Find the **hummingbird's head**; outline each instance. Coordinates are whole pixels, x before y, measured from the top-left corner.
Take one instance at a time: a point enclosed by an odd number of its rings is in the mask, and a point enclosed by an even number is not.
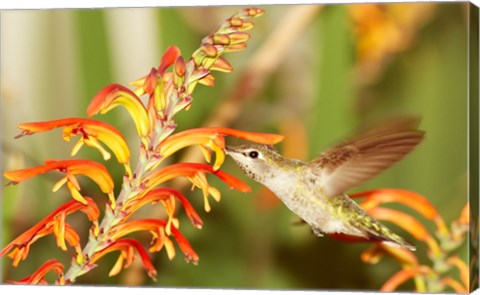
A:
[[[234,146],[226,146],[226,154],[232,157],[233,159],[248,176],[254,180],[263,183],[266,178],[270,178],[275,176],[284,160],[283,158],[272,146],[255,144],[244,144],[246,145]]]

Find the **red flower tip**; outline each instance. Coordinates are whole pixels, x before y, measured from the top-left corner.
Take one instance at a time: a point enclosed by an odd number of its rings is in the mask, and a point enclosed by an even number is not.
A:
[[[171,196],[172,196],[179,200],[185,210],[187,216],[195,227],[200,229],[203,225],[203,221],[197,213],[186,197],[182,195],[179,191],[171,188],[159,188],[151,191],[142,197],[140,198],[132,198],[126,203],[124,207],[130,214],[134,212],[148,203],[154,203],[159,201],[166,200]]]
[[[250,187],[240,180],[229,174],[220,170],[214,170],[213,167],[207,164],[193,163],[176,163],[178,164],[173,164],[156,171],[146,178],[145,185],[149,187],[154,188],[162,183],[177,177],[193,177],[200,172],[205,172],[212,173],[223,181],[232,188],[236,189],[242,192],[250,192]]]
[[[82,118],[66,118],[62,119],[42,122],[33,122],[20,124],[18,127],[22,130],[22,133],[15,138],[17,138],[22,136],[51,130],[55,128],[64,127],[63,132],[63,137],[66,141],[70,141],[70,136],[75,135],[78,135],[82,137],[72,150],[72,155],[76,154],[83,144],[95,148],[101,152],[105,160],[109,159],[110,155],[99,142],[100,140],[111,149],[115,155],[119,163],[127,165],[130,157],[130,152],[126,141],[120,132],[112,126],[106,123],[97,120]]]
[[[79,236],[65,221],[66,216],[79,210],[85,213],[90,221],[97,222],[99,215],[99,210],[94,201],[88,197],[84,197],[87,203],[86,205],[74,200],[67,202],[59,207],[38,223],[20,235],[1,250],[0,257],[10,252],[9,257],[14,260],[12,264],[15,266],[22,260],[26,259],[28,254],[30,245],[40,238],[52,233],[56,236],[58,246],[64,250],[66,250],[65,240],[67,240],[72,247],[78,246],[79,240]]]
[[[55,259],[50,259],[42,265],[30,276],[22,279],[18,281],[10,281],[11,283],[18,284],[43,284],[47,283],[45,277],[49,271],[53,271],[56,273],[58,278],[56,282],[62,285],[64,284],[63,277],[64,265]]]
[[[175,251],[168,238],[165,234],[167,230],[168,222],[164,220],[154,219],[140,219],[138,220],[134,220],[126,223],[120,224],[114,229],[114,234],[111,239],[117,239],[133,232],[146,230],[151,233],[156,241],[150,249],[150,252],[156,252],[161,250],[166,245],[166,250],[169,257],[171,260],[175,255]],[[185,255],[187,261],[192,261],[195,265],[199,260],[198,256],[190,244],[175,226],[171,226],[170,229],[171,233],[177,242],[180,248]]]
[[[115,251],[120,251],[121,253],[117,261],[112,269],[109,274],[109,276],[113,276],[118,274],[122,268],[128,268],[134,259],[134,249],[140,255],[143,265],[147,272],[149,276],[155,281],[157,273],[154,267],[148,254],[141,244],[134,239],[128,238],[124,238],[116,241],[111,244],[107,247],[102,250],[95,253],[90,259],[89,264],[92,264],[106,254]]]
[[[181,55],[181,53],[178,47],[174,46],[169,46],[163,55],[159,66],[157,71],[161,74],[163,74],[167,68],[174,64],[175,60]]]
[[[146,78],[144,82],[143,87],[144,90],[147,94],[152,95],[158,82],[158,79],[159,77],[157,69],[153,68],[152,68],[149,74]]]
[[[53,160],[46,160],[45,165],[24,169],[5,172],[4,176],[15,184],[28,179],[34,176],[54,170],[67,174],[67,175],[54,185],[54,191],[58,190],[61,186],[66,183],[72,194],[73,198],[87,205],[87,201],[79,194],[80,186],[74,175],[82,174],[88,177],[98,184],[102,192],[109,194],[109,198],[112,195],[114,183],[110,175],[104,166],[96,162],[88,160],[65,160],[61,161]]]

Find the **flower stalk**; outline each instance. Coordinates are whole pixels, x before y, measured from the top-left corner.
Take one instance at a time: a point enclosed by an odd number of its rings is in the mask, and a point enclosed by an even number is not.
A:
[[[162,58],[159,67],[151,69],[147,75],[131,83],[131,88],[117,84],[108,85],[93,98],[87,109],[87,116],[103,114],[119,106],[125,107],[132,118],[140,141],[140,151],[134,170],[130,165],[130,153],[128,145],[121,132],[109,125],[98,120],[81,118],[69,118],[43,122],[24,123],[18,126],[23,131],[17,137],[63,128],[62,133],[64,140],[69,141],[72,136],[80,136],[79,140],[72,149],[72,157],[84,145],[97,149],[105,160],[109,160],[112,152],[117,160],[125,169],[120,191],[116,197],[113,192],[115,184],[108,171],[102,164],[87,160],[72,160],[46,161],[44,165],[3,173],[13,185],[35,176],[57,170],[66,175],[54,185],[54,192],[65,184],[69,190],[73,200],[65,204],[6,246],[0,254],[9,256],[15,265],[27,257],[30,245],[36,240],[48,234],[55,234],[60,249],[67,250],[66,240],[76,250],[70,267],[66,268],[57,261],[49,261],[30,277],[20,281],[24,283],[45,283],[44,274],[52,269],[58,275],[57,284],[73,284],[77,278],[93,269],[104,255],[113,251],[121,252],[109,275],[115,275],[129,266],[138,254],[148,275],[154,280],[157,274],[148,254],[165,249],[170,260],[175,257],[175,248],[171,239],[172,235],[188,261],[198,263],[199,257],[185,237],[180,233],[178,220],[175,216],[177,201],[182,205],[195,228],[202,228],[202,220],[184,195],[175,189],[164,186],[166,181],[183,176],[203,192],[205,212],[212,210],[207,197],[212,196],[216,201],[220,201],[220,191],[208,183],[207,174],[214,174],[231,188],[244,192],[249,191],[249,187],[238,179],[220,170],[225,158],[225,135],[265,144],[276,144],[284,138],[279,135],[248,132],[225,128],[197,128],[173,134],[176,127],[174,117],[178,112],[189,110],[193,101],[193,92],[198,84],[214,86],[213,71],[230,72],[234,69],[221,55],[245,49],[250,35],[245,32],[254,26],[250,19],[263,15],[263,10],[254,7],[242,10],[224,22],[217,31],[203,39],[200,47],[187,61],[181,54],[180,50],[174,46],[168,48]],[[199,146],[207,162],[212,162],[212,151],[215,155],[214,164],[190,163],[178,163],[160,167],[166,159],[178,151],[188,146]],[[97,183],[101,191],[109,196],[101,222],[99,211],[93,199],[83,195],[77,175],[84,175]],[[77,210],[85,211],[92,224],[88,240],[82,249],[78,233],[67,223],[66,216]],[[144,205],[158,202],[163,206],[167,216],[166,220],[149,218],[130,220],[133,214]],[[149,231],[152,236],[152,243],[147,252],[141,242],[129,236],[139,231]],[[147,104],[142,103],[141,96],[146,96]]]
[[[444,292],[449,288],[458,293],[468,293],[469,289],[468,272],[468,265],[453,252],[466,240],[469,226],[469,207],[468,203],[462,210],[458,218],[448,227],[436,208],[423,196],[414,192],[397,189],[380,189],[349,195],[354,198],[364,198],[360,204],[368,213],[380,220],[388,221],[404,229],[414,238],[427,246],[427,253],[432,265],[421,264],[414,254],[408,250],[377,244],[363,253],[360,257],[364,262],[374,264],[378,263],[382,257],[391,257],[400,263],[402,269],[385,282],[380,290],[388,292],[395,291],[401,285],[409,280],[413,280],[417,292]],[[419,219],[409,214],[392,209],[377,207],[385,203],[396,203],[405,205],[433,223],[436,228],[435,233],[431,234]],[[451,275],[457,271],[459,279],[454,279]]]

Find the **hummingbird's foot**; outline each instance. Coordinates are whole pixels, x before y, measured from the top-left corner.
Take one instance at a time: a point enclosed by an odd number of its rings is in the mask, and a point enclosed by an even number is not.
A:
[[[312,230],[315,235],[315,236],[319,237],[323,237],[325,233],[320,229],[316,227],[312,226]]]

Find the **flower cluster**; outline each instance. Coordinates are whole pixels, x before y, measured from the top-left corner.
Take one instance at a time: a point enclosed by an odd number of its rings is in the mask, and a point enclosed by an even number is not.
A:
[[[431,266],[421,264],[415,255],[411,251],[401,248],[389,246],[380,243],[376,244],[362,254],[361,258],[364,262],[374,264],[379,262],[382,257],[386,256],[394,258],[401,264],[402,269],[381,286],[382,291],[394,291],[405,282],[413,278],[417,292],[443,292],[450,288],[459,293],[469,293],[469,266],[456,255],[452,253],[462,245],[466,238],[469,228],[469,207],[467,203],[456,220],[448,227],[443,219],[434,206],[424,197],[418,193],[397,189],[381,189],[349,195],[353,198],[364,198],[360,204],[368,213],[377,219],[390,222],[402,228],[413,236],[418,241],[425,244],[428,250],[428,256],[432,263]],[[424,224],[412,215],[393,209],[378,206],[387,203],[395,203],[405,205],[435,225],[436,231],[434,235],[430,233]],[[454,269],[458,269],[460,281],[453,278]]]
[[[68,271],[59,261],[52,259],[40,266],[36,272],[18,283],[47,283],[45,276],[50,270],[57,274],[56,284],[71,284],[80,276],[93,269],[101,258],[113,251],[119,251],[120,255],[109,275],[115,275],[130,265],[137,252],[149,276],[155,279],[156,271],[148,254],[164,249],[171,260],[175,255],[174,239],[189,262],[198,263],[198,255],[179,230],[180,224],[175,215],[178,203],[182,206],[195,228],[202,228],[202,220],[189,201],[180,191],[164,186],[165,182],[182,176],[203,192],[205,211],[210,212],[209,195],[216,201],[220,201],[220,191],[208,183],[207,174],[211,174],[219,178],[231,188],[244,192],[249,191],[249,187],[238,179],[219,169],[225,158],[225,136],[231,136],[264,144],[275,144],[284,138],[278,135],[248,132],[225,128],[198,128],[172,134],[177,126],[173,118],[178,112],[189,109],[193,101],[192,93],[198,84],[214,86],[213,71],[232,72],[232,66],[221,56],[226,53],[245,49],[249,34],[245,32],[253,27],[252,18],[262,15],[264,10],[253,8],[241,10],[222,24],[217,31],[202,40],[200,48],[193,53],[191,59],[185,60],[176,46],[168,47],[158,67],[152,68],[147,75],[131,83],[131,88],[116,84],[108,85],[94,97],[87,109],[88,116],[105,113],[118,106],[126,108],[133,120],[140,143],[140,152],[135,166],[131,166],[130,151],[127,141],[117,129],[106,123],[94,119],[78,118],[68,118],[44,122],[25,123],[18,126],[22,131],[19,137],[61,128],[63,139],[69,142],[72,136],[78,136],[80,140],[71,148],[73,157],[83,145],[97,149],[105,160],[110,160],[112,153],[125,170],[119,194],[114,193],[115,182],[102,164],[88,160],[78,159],[45,161],[45,165],[3,173],[12,185],[54,170],[64,175],[53,187],[54,192],[64,185],[69,189],[72,200],[64,204],[4,247],[0,256],[7,255],[12,259],[14,267],[27,258],[30,247],[35,241],[47,235],[54,234],[59,248],[65,251],[70,247],[75,253]],[[176,163],[165,166],[165,160],[182,148],[196,146],[201,149],[207,162],[212,162],[212,152],[215,156],[213,165],[200,163]],[[78,176],[86,176],[95,182],[108,199],[105,211],[101,214],[95,200],[83,194]],[[67,221],[67,216],[78,211],[83,212],[92,223],[88,240],[83,247],[78,233]],[[167,220],[148,218],[131,220],[132,215],[145,205],[159,203],[165,208]],[[147,251],[141,242],[129,235],[139,231],[148,231],[153,238]],[[143,104],[141,97],[147,98]]]

